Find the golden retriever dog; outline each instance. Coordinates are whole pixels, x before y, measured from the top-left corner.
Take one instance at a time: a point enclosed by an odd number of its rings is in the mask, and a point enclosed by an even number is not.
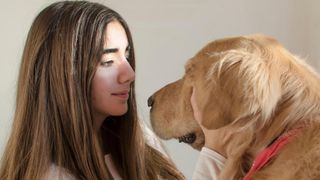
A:
[[[219,175],[219,179],[242,179],[249,170],[258,154],[263,150],[271,145],[279,138],[291,132],[296,132],[290,142],[283,146],[277,154],[261,169],[254,174],[251,179],[266,179],[275,180],[294,179],[301,180],[320,179],[320,84],[318,75],[302,60],[288,52],[276,39],[263,35],[250,35],[220,39],[212,42],[207,45],[185,64],[185,75],[180,79],[160,89],[148,99],[148,105],[151,106],[150,115],[152,127],[159,137],[165,139],[175,138],[182,142],[188,143],[194,148],[199,150],[204,144],[204,134],[194,119],[190,99],[193,87],[197,89],[195,96],[196,101],[203,116],[203,126],[209,129],[217,129],[232,123],[236,127],[235,134],[225,147],[228,158],[223,169]]]

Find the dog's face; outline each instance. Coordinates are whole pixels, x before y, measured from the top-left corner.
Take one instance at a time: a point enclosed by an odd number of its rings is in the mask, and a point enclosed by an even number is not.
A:
[[[161,138],[166,139],[176,138],[191,145],[194,149],[201,149],[204,143],[204,138],[203,133],[197,123],[194,119],[190,99],[192,92],[192,87],[196,88],[195,98],[203,118],[203,125],[207,128],[212,129],[216,129],[226,125],[234,121],[238,121],[243,124],[247,123],[245,117],[259,113],[263,118],[268,119],[280,97],[280,82],[278,81],[279,71],[272,68],[281,68],[281,66],[275,66],[267,60],[268,57],[281,52],[270,53],[268,48],[279,45],[275,40],[264,36],[248,36],[246,37],[237,37],[218,40],[211,43],[206,46],[187,62],[183,78],[160,89],[149,98],[148,105],[152,107],[150,111],[151,121],[152,126],[157,135]]]

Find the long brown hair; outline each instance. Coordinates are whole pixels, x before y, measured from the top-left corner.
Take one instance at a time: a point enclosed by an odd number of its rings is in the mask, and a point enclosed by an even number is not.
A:
[[[166,179],[183,179],[182,175],[171,162],[154,149],[145,143],[141,127],[138,121],[134,88],[134,83],[132,83],[131,92],[128,104],[128,112],[122,116],[108,118],[102,126],[101,134],[97,134],[93,129],[91,98],[91,83],[102,54],[102,49],[104,42],[104,31],[110,21],[119,21],[125,29],[131,49],[129,61],[133,69],[135,69],[135,59],[132,38],[127,24],[119,14],[109,8],[97,3],[93,3],[82,1],[64,1],[52,4],[39,13],[34,21],[28,35],[23,54],[20,70],[17,91],[15,116],[11,134],[2,159],[0,173],[0,179],[43,179],[50,166],[54,164],[64,169],[78,179],[112,179],[105,164],[104,155],[105,150],[109,149],[114,162],[118,171],[124,179],[156,179],[160,177]]]

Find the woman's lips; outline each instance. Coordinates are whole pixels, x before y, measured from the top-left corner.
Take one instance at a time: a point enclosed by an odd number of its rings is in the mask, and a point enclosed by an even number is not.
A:
[[[115,93],[112,93],[112,95],[118,97],[122,99],[128,99],[129,97],[129,92],[127,91],[123,92]]]

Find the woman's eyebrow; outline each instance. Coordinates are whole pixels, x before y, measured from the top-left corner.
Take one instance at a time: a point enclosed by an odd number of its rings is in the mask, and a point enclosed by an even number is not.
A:
[[[103,49],[103,54],[114,53],[118,52],[120,50],[117,48],[106,48],[108,49]],[[129,46],[128,46],[126,47],[126,51],[128,51],[132,48]]]
[[[109,48],[107,49],[103,49],[103,54],[114,53],[118,52],[120,50],[117,48]]]

